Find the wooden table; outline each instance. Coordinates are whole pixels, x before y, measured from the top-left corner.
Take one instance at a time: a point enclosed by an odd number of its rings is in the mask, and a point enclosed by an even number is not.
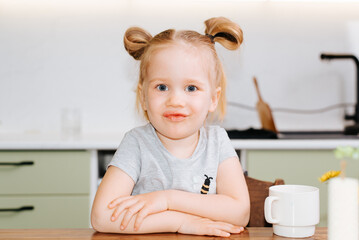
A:
[[[0,239],[29,239],[34,240],[39,239],[43,240],[48,239],[63,239],[84,240],[88,240],[92,239],[97,240],[113,240],[117,239],[126,240],[163,240],[167,239],[186,240],[191,240],[226,239],[226,238],[202,236],[187,235],[171,233],[136,235],[112,234],[99,233],[94,231],[93,229],[0,229]],[[273,239],[278,240],[280,239],[285,240],[294,239],[292,238],[285,238],[277,236],[273,234],[272,228],[247,228],[242,234],[231,235],[230,239],[237,239],[266,240]],[[327,228],[323,227],[318,227],[314,236],[308,238],[304,238],[304,240],[327,240]]]

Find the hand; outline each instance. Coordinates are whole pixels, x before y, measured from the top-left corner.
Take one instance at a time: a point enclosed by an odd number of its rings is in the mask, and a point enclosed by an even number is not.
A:
[[[229,237],[231,233],[240,233],[244,231],[243,227],[236,226],[229,223],[213,221],[209,219],[195,216],[190,216],[188,220],[185,220],[178,230],[179,233],[187,234],[200,235],[218,236],[223,237]]]
[[[111,209],[116,208],[113,213],[111,217],[111,221],[116,221],[120,214],[126,211],[125,215],[123,217],[120,229],[124,230],[134,215],[137,214],[134,226],[134,231],[138,230],[144,218],[150,214],[156,213],[168,210],[168,206],[167,195],[166,191],[157,191],[149,193],[132,196],[120,197],[114,200],[107,206]]]

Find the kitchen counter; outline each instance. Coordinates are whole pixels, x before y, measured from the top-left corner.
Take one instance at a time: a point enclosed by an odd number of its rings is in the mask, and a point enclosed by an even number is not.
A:
[[[119,145],[125,133],[120,133],[116,134],[88,134],[79,136],[78,138],[70,139],[65,138],[59,134],[4,134],[0,135],[0,150],[100,150],[115,150]]]
[[[31,239],[35,240],[50,239],[71,239],[86,240],[95,239],[99,240],[116,239],[139,240],[144,239],[149,240],[154,239],[159,240],[163,239],[190,240],[223,239],[222,237],[214,237],[202,236],[188,235],[173,233],[145,234],[132,235],[122,234],[109,234],[96,232],[92,229],[0,229],[0,239]],[[253,227],[251,228],[246,228],[244,232],[240,234],[232,234],[230,239],[265,240],[275,239],[278,240],[284,240],[288,238],[280,237],[273,234],[273,230],[269,227],[265,228],[257,228]],[[317,227],[316,230],[315,235],[308,239],[323,240],[327,239],[327,228],[321,227]],[[289,238],[292,239],[297,239],[295,238]]]
[[[110,135],[100,134],[83,135],[77,139],[64,139],[59,135],[54,134],[50,135],[38,134],[7,134],[0,135],[0,150],[115,150],[119,145],[125,133],[119,133]],[[248,149],[333,149],[339,146],[348,146],[359,147],[359,138],[352,138],[348,139],[264,139],[231,139],[234,148],[243,150]]]
[[[339,146],[349,146],[359,148],[359,139],[268,139],[264,140],[244,139],[232,139],[231,142],[235,149],[240,150],[238,153],[239,157],[241,160],[242,167],[246,172],[248,161],[248,156],[247,152],[253,150],[333,150]]]
[[[231,142],[235,149],[243,149],[241,150],[250,149],[293,149],[334,149],[338,146],[346,146],[359,147],[359,139],[268,139],[264,140],[244,139],[238,140],[240,139],[232,139]]]
[[[310,164],[322,165],[333,158],[332,150],[339,146],[346,146],[359,147],[359,139],[267,139],[263,140],[259,139],[232,139],[231,141],[235,149],[239,150],[238,154],[240,158],[243,170],[251,173],[254,177],[256,173],[255,169],[261,170],[263,163],[257,163],[259,159],[274,159],[272,164],[276,165],[275,169],[281,169],[278,164],[283,164],[278,162],[280,159],[284,158],[286,162],[296,162],[296,166],[302,164],[302,160],[311,159],[312,154],[316,154],[314,160]],[[119,133],[110,135],[100,134],[84,135],[77,139],[63,139],[60,135],[22,134],[18,134],[0,135],[0,150],[5,151],[11,151],[15,154],[29,151],[29,155],[33,151],[41,152],[46,151],[50,152],[81,151],[89,152],[88,157],[90,169],[90,190],[89,197],[91,205],[96,192],[99,180],[99,165],[101,161],[102,154],[112,155],[114,150],[116,150],[122,139],[124,134]],[[263,173],[258,173],[260,180],[264,177]],[[323,156],[318,158],[318,151]],[[259,165],[251,168],[250,164]],[[283,177],[283,173],[276,174]],[[272,180],[272,175],[267,178]]]
[[[89,134],[80,136],[78,139],[64,139],[60,134],[7,134],[0,135],[0,150],[87,150],[91,151],[91,163],[93,175],[96,175],[98,160],[98,151],[105,150],[116,150],[120,143],[125,133],[119,133],[115,134]],[[243,169],[246,169],[247,161],[246,150],[264,150],[268,149],[275,150],[307,150],[311,149],[324,150],[334,149],[338,146],[346,146],[359,147],[359,138],[327,139],[296,139],[291,138],[287,139],[230,139],[235,149],[240,150],[239,155],[241,159]],[[94,190],[96,184],[92,184]]]

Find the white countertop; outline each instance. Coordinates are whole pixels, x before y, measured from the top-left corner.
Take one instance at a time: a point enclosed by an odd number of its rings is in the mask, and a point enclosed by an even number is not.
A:
[[[294,140],[296,139],[284,139],[262,140],[244,140],[231,140],[234,148],[239,149],[248,149],[246,150],[255,149],[264,149],[262,150],[269,149],[334,149],[339,146],[346,146],[359,147],[359,139],[316,139],[312,140],[304,139]]]
[[[108,135],[100,134],[91,134],[79,137],[78,139],[71,139],[67,140],[62,138],[60,135],[52,134],[45,135],[41,134],[16,134],[0,135],[0,150],[115,150],[119,146],[124,134],[119,133],[117,134]],[[241,139],[239,140],[231,140],[233,145],[237,149],[318,149],[333,149],[339,146],[348,146],[359,147],[359,139],[321,139],[309,140],[299,139],[301,140],[293,139],[279,139],[267,140]]]
[[[83,135],[75,139],[66,139],[62,136],[58,134],[6,134],[0,135],[0,150],[115,150],[119,145],[125,133],[119,133],[117,134],[91,134]]]

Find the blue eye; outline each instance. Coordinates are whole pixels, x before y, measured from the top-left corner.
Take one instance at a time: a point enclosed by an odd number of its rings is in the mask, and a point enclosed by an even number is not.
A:
[[[167,86],[163,84],[159,84],[156,88],[160,91],[167,91],[168,89],[168,87]]]
[[[197,87],[193,85],[188,85],[190,86],[187,86],[185,90],[189,92],[193,92],[198,90],[198,88]]]

